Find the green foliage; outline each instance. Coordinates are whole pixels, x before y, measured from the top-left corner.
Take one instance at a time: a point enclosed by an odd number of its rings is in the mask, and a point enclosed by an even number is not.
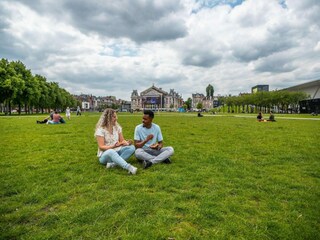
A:
[[[58,83],[48,83],[45,77],[38,75],[33,76],[30,70],[20,61],[14,61],[10,62],[5,59],[0,59],[0,103],[4,103],[6,114],[11,113],[12,105],[19,107],[19,114],[23,105],[26,113],[32,113],[34,108],[43,112],[44,109],[49,109],[60,108],[64,109],[68,106],[76,106],[76,101],[72,95],[64,89],[59,87]]]
[[[120,106],[114,103],[112,103],[111,108],[114,109],[118,109],[119,107]]]
[[[302,92],[275,91],[272,92],[258,92],[254,94],[246,94],[239,96],[219,97],[219,103],[222,105],[226,104],[228,107],[228,112],[234,111],[235,112],[245,111],[250,112],[248,105],[253,105],[257,108],[255,112],[260,111],[262,107],[266,110],[271,109],[276,105],[278,109],[282,109],[284,112],[288,112],[289,105],[296,113],[298,110],[298,106],[300,101],[307,99],[309,97],[306,93]]]
[[[187,110],[187,104],[183,104],[183,109],[186,110]]]
[[[209,97],[213,97],[214,95],[214,89],[212,85],[210,83],[206,88],[206,96]]]
[[[136,176],[128,175],[126,171],[120,168],[106,169],[99,164],[96,156],[97,146],[93,134],[95,126],[100,114],[85,114],[80,117],[71,116],[71,120],[62,125],[41,125],[35,123],[36,119],[41,119],[45,116],[0,117],[0,176],[1,180],[0,191],[0,239],[317,239],[319,235],[320,187],[319,143],[320,129],[319,121],[287,119],[276,116],[277,122],[257,122],[254,115],[244,115],[236,117],[206,115],[199,119],[195,114],[157,113],[153,121],[161,126],[165,144],[175,147],[175,154],[172,158],[172,165],[158,164],[144,171],[133,156],[128,161],[139,168]],[[119,120],[126,138],[133,138],[134,127],[141,123],[142,113],[138,114],[119,114]]]
[[[190,98],[188,98],[186,102],[185,100],[186,107],[189,111],[190,110],[192,106],[192,99]]]
[[[202,109],[203,108],[203,104],[200,102],[198,103],[197,104],[196,108],[198,109]]]

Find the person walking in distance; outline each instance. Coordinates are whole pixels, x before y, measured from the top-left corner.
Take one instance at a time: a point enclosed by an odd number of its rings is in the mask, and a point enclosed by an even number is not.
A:
[[[79,114],[81,117],[81,110],[80,106],[77,106],[77,115],[76,113],[77,117]]]
[[[70,109],[68,106],[66,109],[66,116],[68,120],[70,120],[71,112],[70,113]]]

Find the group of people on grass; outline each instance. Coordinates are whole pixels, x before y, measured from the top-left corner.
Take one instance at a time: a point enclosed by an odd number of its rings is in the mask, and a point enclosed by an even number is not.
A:
[[[51,111],[50,115],[46,118],[40,121],[38,120],[35,122],[38,124],[55,124],[66,123],[62,116],[59,114],[58,110],[53,110],[55,111]],[[69,107],[67,107],[65,111],[67,120],[68,119],[69,121],[71,117],[71,111]],[[80,115],[81,117],[81,110],[79,106],[78,105],[77,111],[77,115]]]
[[[52,111],[48,117],[41,121],[37,120],[36,123],[39,124],[55,124],[66,123],[64,119],[61,116],[57,110],[53,110],[55,111]],[[70,116],[67,118],[70,119]]]
[[[270,111],[269,119],[264,119],[262,113],[260,112],[258,113],[257,120],[259,122],[274,122],[276,121],[274,115],[272,111]]]
[[[157,124],[153,123],[154,113],[150,110],[145,110],[143,113],[142,124],[137,125],[135,128],[134,137],[134,141],[125,139],[121,127],[117,121],[117,115],[115,110],[107,108],[102,114],[96,126],[94,135],[97,141],[98,147],[98,151],[97,155],[101,164],[106,165],[106,168],[112,168],[118,165],[132,174],[136,174],[137,168],[126,161],[134,154],[138,161],[143,164],[144,169],[151,167],[153,164],[162,163],[170,164],[171,162],[170,157],[174,154],[174,150],[171,146],[165,147],[163,145],[163,138],[161,129]]]

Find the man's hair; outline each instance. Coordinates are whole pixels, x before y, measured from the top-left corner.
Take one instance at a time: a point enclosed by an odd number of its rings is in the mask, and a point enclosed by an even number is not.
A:
[[[144,110],[144,114],[147,115],[153,119],[154,117],[154,112],[150,110]]]

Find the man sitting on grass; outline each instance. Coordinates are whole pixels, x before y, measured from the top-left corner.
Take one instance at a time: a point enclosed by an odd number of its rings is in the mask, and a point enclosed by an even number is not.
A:
[[[274,115],[272,111],[270,111],[270,115],[268,121],[275,122],[276,121]]]
[[[136,126],[134,136],[134,143],[136,148],[135,155],[139,162],[143,162],[145,169],[155,164],[162,162],[168,164],[172,163],[169,157],[173,155],[174,151],[173,147],[163,147],[163,138],[160,127],[156,124],[152,123],[154,117],[154,113],[150,110],[145,110],[143,115],[142,124]]]

